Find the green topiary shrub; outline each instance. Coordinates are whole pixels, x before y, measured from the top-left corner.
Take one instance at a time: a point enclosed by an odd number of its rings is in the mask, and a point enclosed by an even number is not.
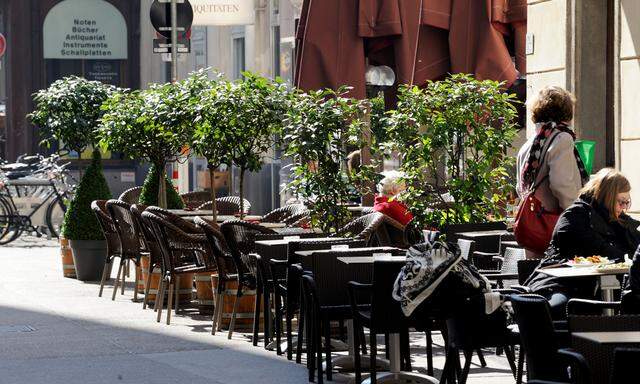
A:
[[[143,184],[143,188],[139,200],[140,204],[158,206],[158,179],[159,181],[158,169],[153,165],[149,168],[149,172]],[[175,189],[174,189],[172,184],[168,177],[166,179],[167,203],[167,209],[179,209],[184,208],[184,204],[181,198]]]
[[[62,236],[69,239],[76,240],[103,240],[104,236],[100,226],[94,213],[91,208],[92,201],[97,200],[107,200],[112,198],[107,182],[102,173],[101,157],[99,150],[94,150],[91,164],[86,170],[79,184],[74,198],[71,202],[66,212],[62,232]]]

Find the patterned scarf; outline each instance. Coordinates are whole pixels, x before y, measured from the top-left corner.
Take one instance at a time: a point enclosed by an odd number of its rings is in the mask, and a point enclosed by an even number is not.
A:
[[[540,131],[534,139],[525,165],[521,174],[521,191],[529,191],[535,184],[543,155],[542,149],[544,148],[548,139],[554,136],[554,130],[570,134],[575,141],[576,137],[574,132],[567,125],[563,123],[547,122],[542,125]],[[583,184],[589,180],[589,175],[586,170],[583,162],[577,150],[574,145],[574,154]]]

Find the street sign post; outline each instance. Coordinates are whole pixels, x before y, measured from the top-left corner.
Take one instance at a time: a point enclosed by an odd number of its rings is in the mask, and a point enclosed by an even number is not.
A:
[[[193,10],[188,0],[154,0],[151,6],[150,12],[150,16],[152,24],[156,30],[164,39],[154,39],[154,53],[171,53],[171,82],[177,82],[177,76],[178,53],[188,53],[190,50],[190,43],[188,39],[179,39],[178,35],[179,31],[186,35],[190,28],[193,21]]]

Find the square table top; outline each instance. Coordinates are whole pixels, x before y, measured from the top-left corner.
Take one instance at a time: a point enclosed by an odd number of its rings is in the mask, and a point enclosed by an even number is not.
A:
[[[373,264],[375,260],[382,260],[387,261],[402,262],[402,263],[406,262],[406,256],[394,256],[378,258],[374,258],[373,256],[356,256],[352,257],[338,257],[337,260],[345,264]]]
[[[537,271],[546,274],[550,276],[561,278],[584,277],[596,277],[616,275],[623,275],[628,273],[628,269],[624,270],[617,269],[611,270],[598,270],[594,267],[575,267],[565,266],[567,267],[547,268],[538,268]]]
[[[299,251],[295,252],[296,255],[305,257],[315,253],[334,253],[360,251],[378,251],[386,253],[400,250],[400,248],[390,247],[363,247],[359,248],[351,248],[329,249],[319,250]]]
[[[601,344],[629,344],[633,343],[635,344],[640,343],[640,331],[618,331],[614,332],[580,332],[572,333],[572,337],[579,338],[593,342]]]
[[[478,237],[499,236],[508,235],[512,233],[505,229],[499,229],[497,230],[486,230],[474,231],[458,232],[454,234],[458,237],[462,237],[471,238]]]
[[[341,240],[344,238],[336,237],[330,237],[308,238],[302,238],[297,235],[292,235],[290,236],[286,236],[281,239],[259,240],[255,241],[255,244],[259,245],[268,246],[278,246],[287,245],[293,241],[305,242],[318,241],[332,241]],[[263,224],[268,224],[267,222]]]

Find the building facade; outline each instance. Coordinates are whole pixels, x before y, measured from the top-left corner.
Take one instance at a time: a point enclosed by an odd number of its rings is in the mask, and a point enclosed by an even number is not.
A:
[[[597,141],[594,169],[610,166],[621,170],[631,180],[633,200],[640,200],[640,107],[640,2],[636,0],[530,0],[528,5],[527,69],[528,100],[532,100],[538,90],[547,85],[555,85],[567,88],[576,95],[577,103],[574,124],[580,138]],[[631,207],[633,214],[640,214],[640,204]],[[533,128],[529,122],[528,135],[533,134]]]

